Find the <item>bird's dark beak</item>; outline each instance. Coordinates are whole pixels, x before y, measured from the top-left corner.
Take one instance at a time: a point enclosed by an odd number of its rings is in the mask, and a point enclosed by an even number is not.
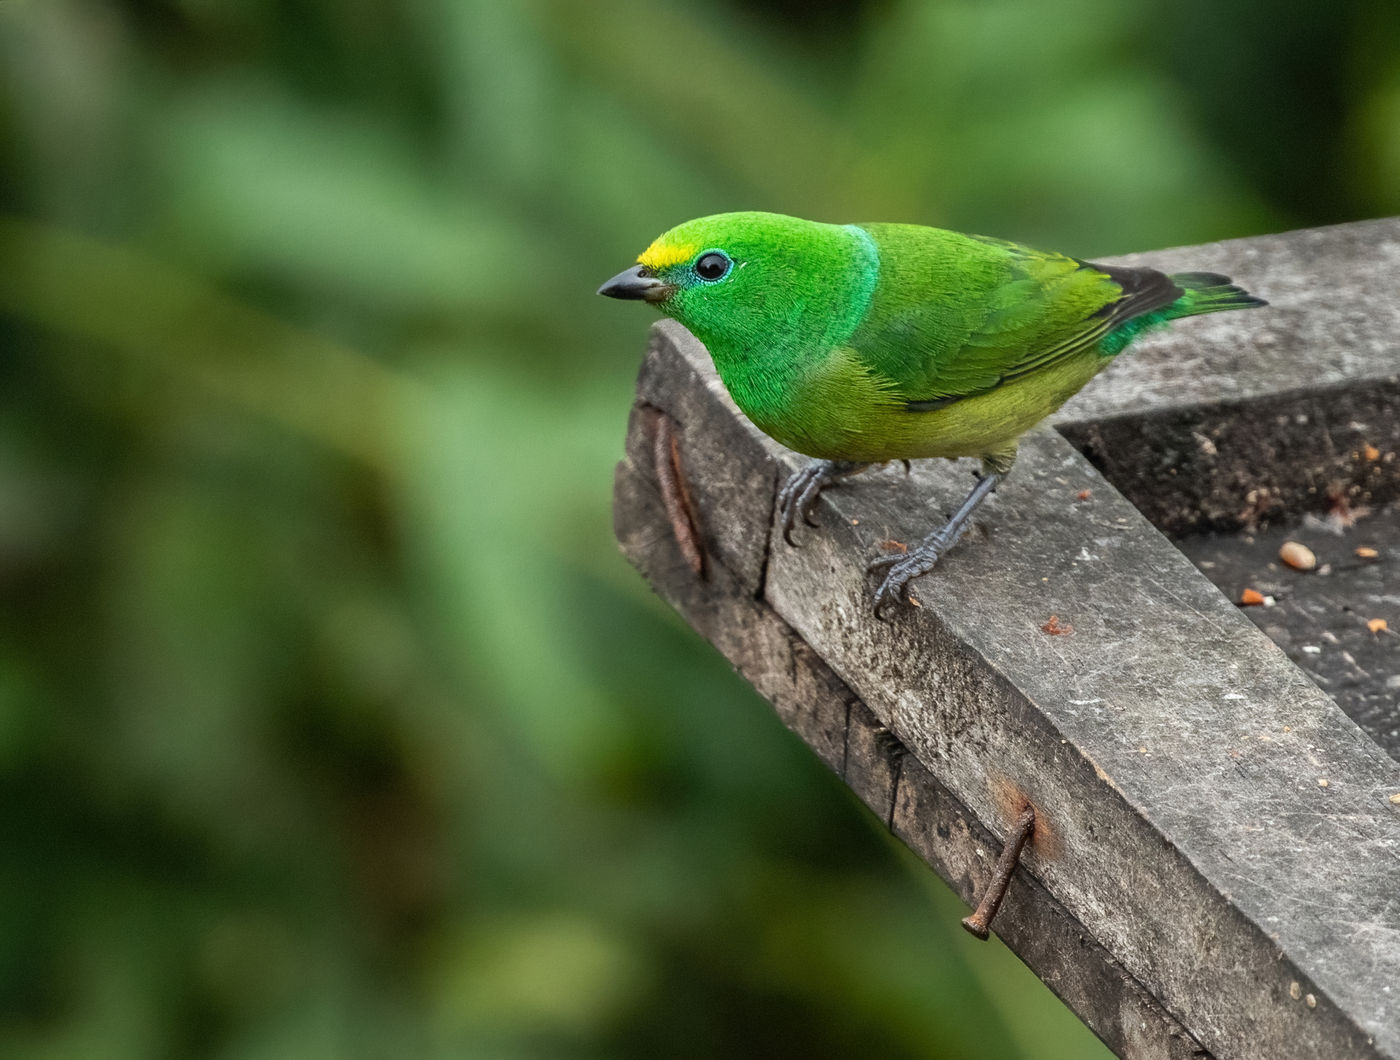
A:
[[[642,300],[653,303],[664,301],[675,291],[674,285],[666,283],[649,274],[645,267],[638,265],[624,271],[613,277],[598,289],[598,294],[624,300]]]

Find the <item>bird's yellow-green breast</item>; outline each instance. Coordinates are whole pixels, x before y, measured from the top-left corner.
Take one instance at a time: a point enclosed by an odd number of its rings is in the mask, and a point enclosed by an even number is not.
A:
[[[831,225],[763,212],[720,214],[687,222],[663,234],[641,254],[638,267],[605,286],[602,293],[645,299],[689,328],[708,347],[723,381],[738,405],[760,428],[794,450],[829,459],[871,461],[924,456],[988,456],[1007,450],[1019,436],[1074,394],[1140,331],[1178,316],[1262,304],[1214,274],[1165,275],[1150,269],[1114,269],[1001,241],[913,225]]]

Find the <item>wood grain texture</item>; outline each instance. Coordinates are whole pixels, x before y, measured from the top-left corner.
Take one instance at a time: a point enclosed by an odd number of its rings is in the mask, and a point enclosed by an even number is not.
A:
[[[970,904],[976,901],[990,876],[1001,842],[947,788],[940,784],[787,624],[722,564],[711,562],[706,580],[696,579],[669,533],[659,492],[643,471],[624,461],[618,468],[615,486],[616,533],[624,551],[665,599],[690,621],[773,706],[782,720],[837,774],[886,826],[935,869]],[[1209,1055],[1035,878],[1018,870],[993,929],[1105,1042],[1122,1056],[1158,1060],[1198,1060]]]

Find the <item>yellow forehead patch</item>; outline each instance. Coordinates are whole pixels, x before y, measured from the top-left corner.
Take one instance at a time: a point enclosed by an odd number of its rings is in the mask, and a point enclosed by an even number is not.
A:
[[[652,243],[637,259],[640,264],[649,269],[658,270],[688,261],[699,249],[698,245],[669,243],[663,237]]]

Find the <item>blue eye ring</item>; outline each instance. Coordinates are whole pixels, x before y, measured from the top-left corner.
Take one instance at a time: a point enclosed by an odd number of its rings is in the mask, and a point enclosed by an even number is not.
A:
[[[702,252],[697,258],[692,268],[695,274],[703,283],[716,283],[722,280],[729,274],[733,267],[733,260],[723,250],[713,249]]]

